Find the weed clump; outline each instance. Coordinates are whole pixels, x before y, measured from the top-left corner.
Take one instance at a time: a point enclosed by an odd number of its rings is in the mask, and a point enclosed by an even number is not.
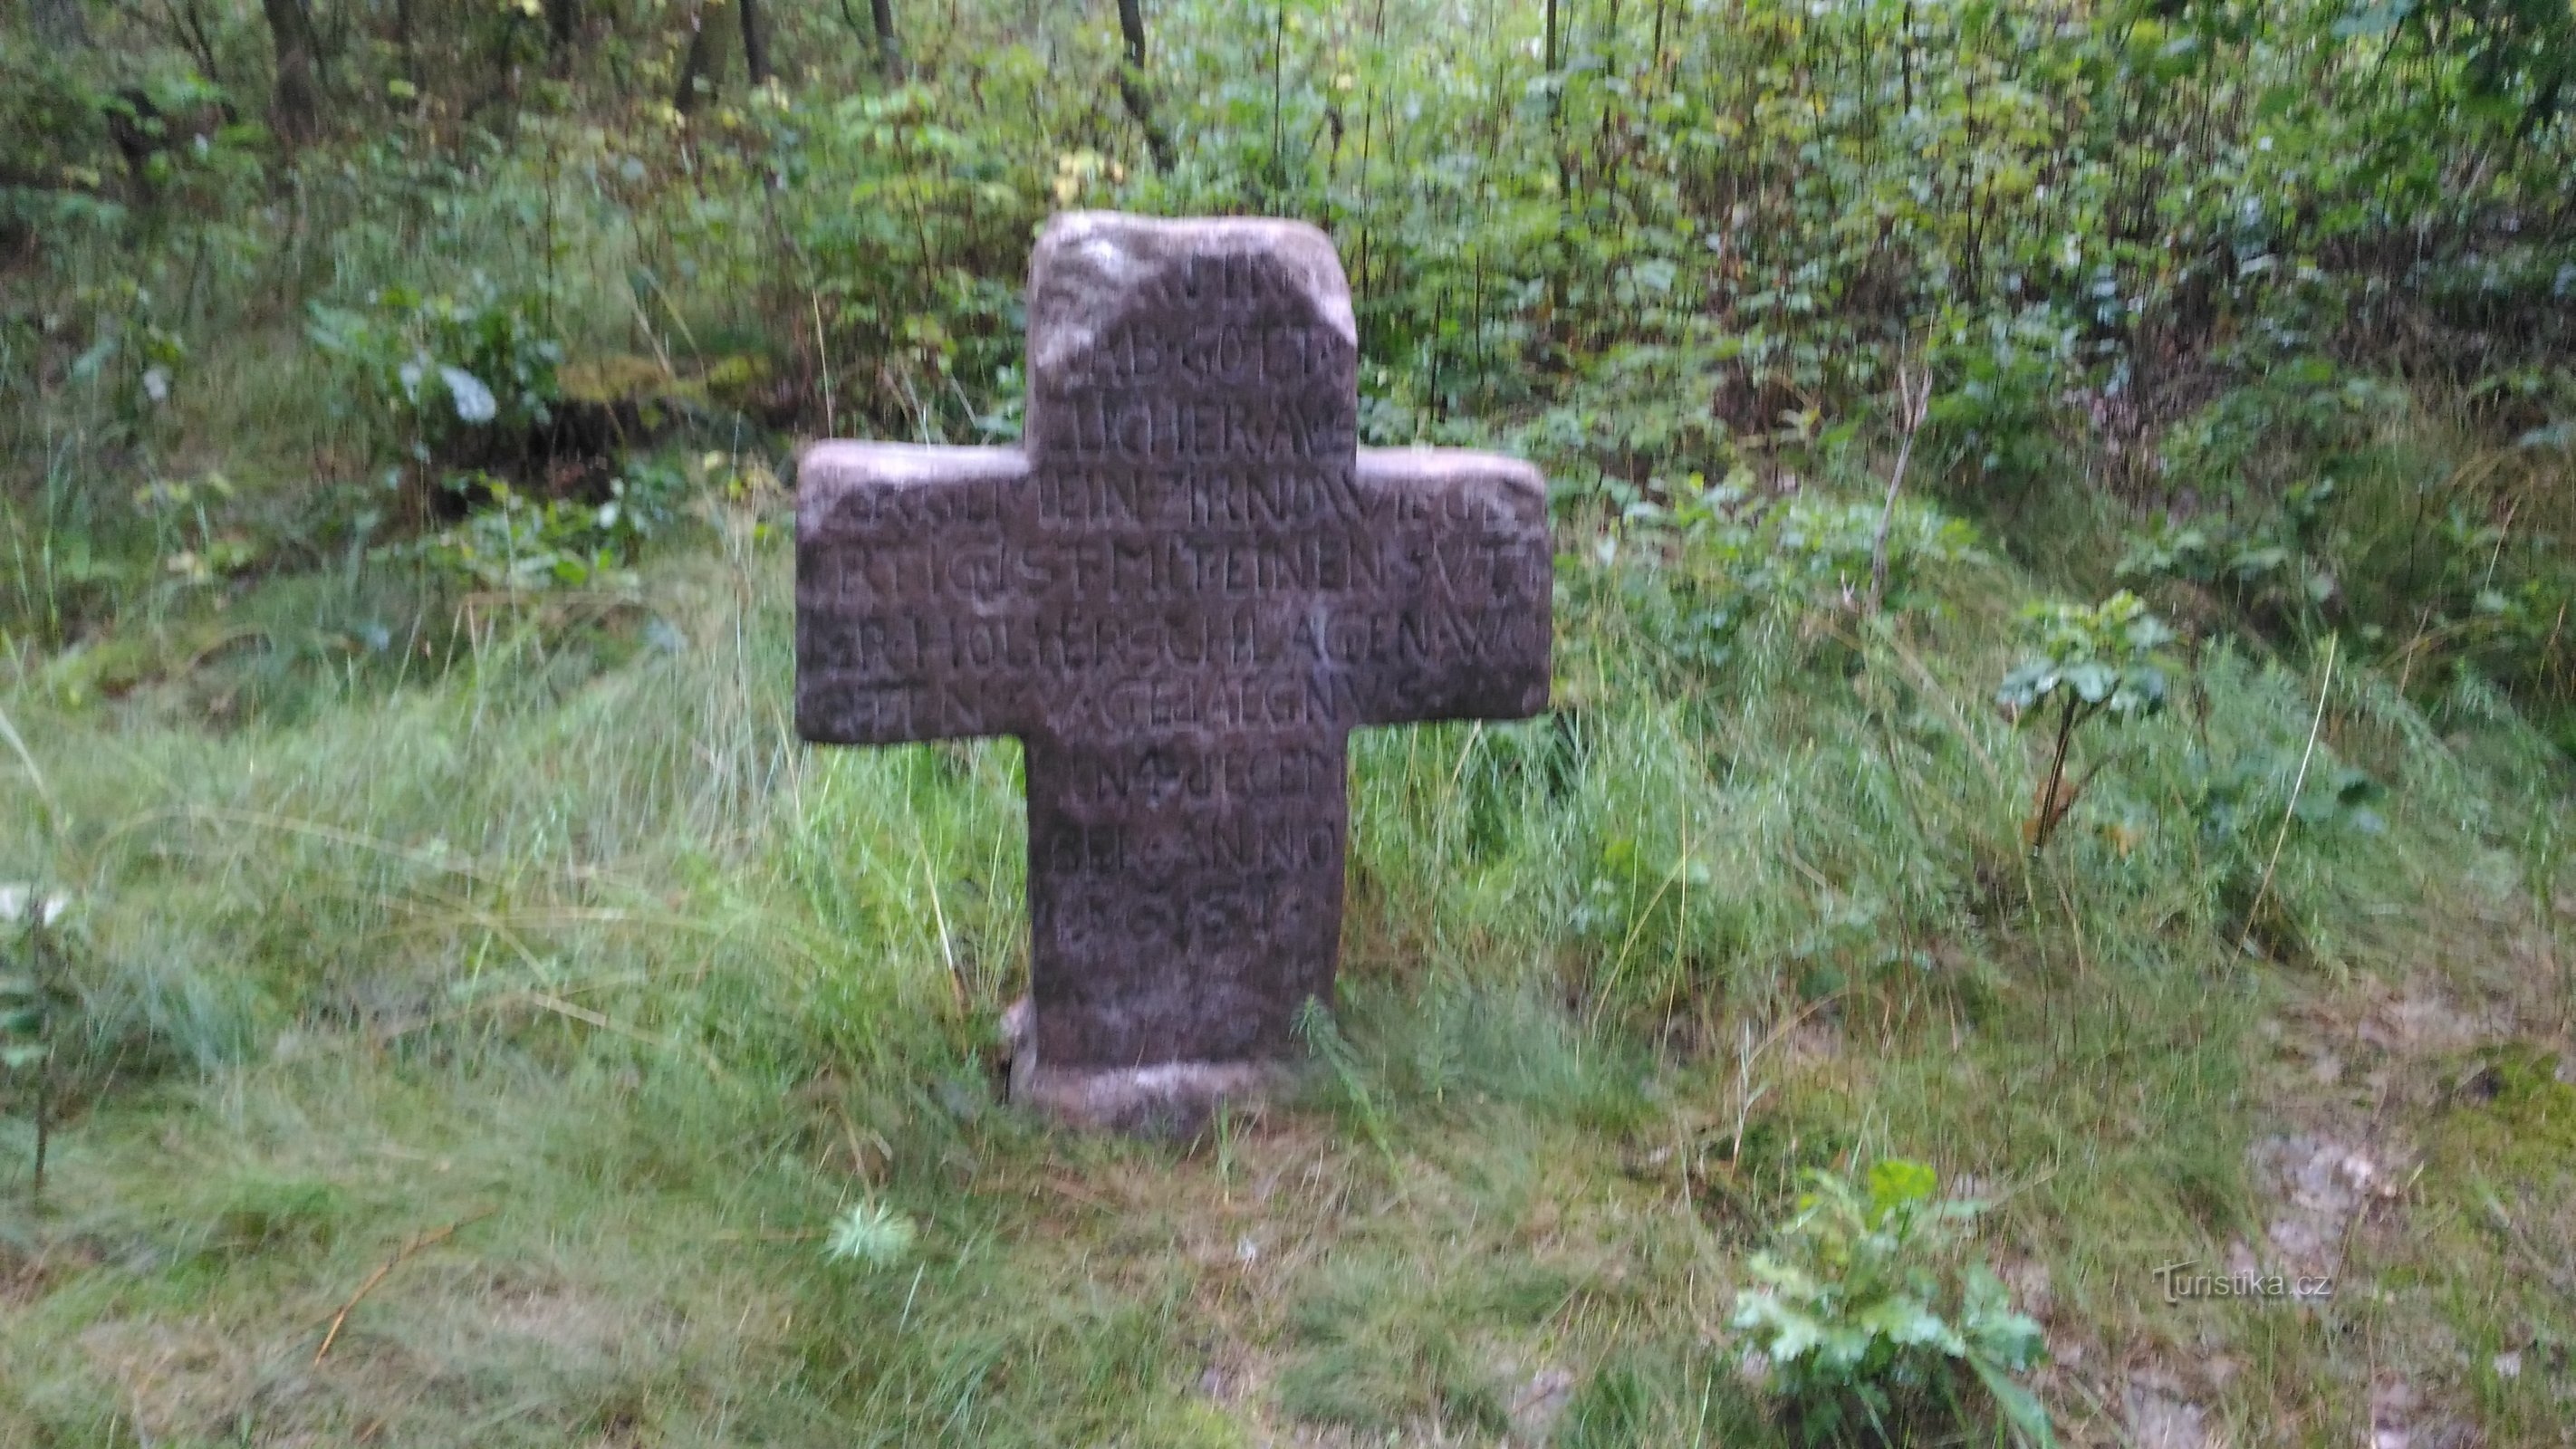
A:
[[[2054,1443],[2047,1413],[2018,1379],[2044,1355],[2039,1324],[2012,1309],[2008,1291],[1988,1266],[1965,1260],[1963,1230],[1981,1205],[1936,1198],[1937,1176],[1923,1163],[1888,1158],[1872,1166],[1861,1184],[1829,1171],[1811,1175],[1812,1189],[1774,1235],[1774,1245],[1747,1262],[1758,1285],[1740,1294],[1732,1325],[1750,1335],[1754,1368],[1766,1374],[1783,1412],[1810,1443],[1859,1438],[1899,1441],[1918,1429],[1961,1416],[1959,1389],[1971,1374],[2014,1430],[2041,1447]]]

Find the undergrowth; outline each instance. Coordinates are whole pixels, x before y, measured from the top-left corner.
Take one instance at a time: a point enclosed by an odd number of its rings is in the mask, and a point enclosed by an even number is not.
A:
[[[2571,447],[2568,21],[2549,5],[2120,5],[1154,6],[1150,49],[1082,9],[882,7],[907,42],[885,53],[852,10],[781,13],[757,84],[720,53],[744,6],[145,7],[47,0],[0,34],[0,901],[49,913],[0,974],[0,1442],[1013,1444],[1998,1442],[2047,1432],[2069,1442],[2569,1442],[2574,1285],[2566,1117],[2576,960],[2566,949]],[[1027,975],[1019,745],[811,751],[790,716],[793,447],[814,435],[1008,443],[1022,418],[1021,281],[1032,227],[1066,206],[1304,216],[1331,231],[1354,290],[1365,439],[1503,447],[1543,465],[1560,552],[1551,712],[1356,737],[1342,989],[1303,1022],[1315,1066],[1303,1094],[1174,1144],[1050,1132],[1004,1100],[1000,1017]],[[1987,1207],[1895,1275],[1985,1328],[1986,1390],[1864,1344],[1843,1379],[1749,1361],[1738,1296],[1818,1247],[1837,1183],[1902,1160]],[[2330,1260],[2335,1293],[2297,1305],[2167,1301],[2159,1268]]]

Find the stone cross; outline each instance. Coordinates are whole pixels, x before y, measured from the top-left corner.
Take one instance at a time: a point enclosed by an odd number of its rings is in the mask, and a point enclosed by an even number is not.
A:
[[[1310,997],[1330,1003],[1344,896],[1347,736],[1355,726],[1442,719],[1528,717],[1546,707],[1553,562],[1541,476],[1525,462],[1467,451],[1358,449],[1355,320],[1332,244],[1312,226],[1276,220],[1154,221],[1107,212],[1059,215],[1036,242],[1027,297],[1029,394],[1019,449],[823,442],[804,453],[798,472],[796,706],[800,734],[824,744],[876,744],[1012,734],[1025,743],[1032,1012],[1014,1067],[1014,1094],[1063,1119],[1106,1127],[1188,1126],[1223,1098],[1258,1094],[1294,1051],[1294,1017]]]

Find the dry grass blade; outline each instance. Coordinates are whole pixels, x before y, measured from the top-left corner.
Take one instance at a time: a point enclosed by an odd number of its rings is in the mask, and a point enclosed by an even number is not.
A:
[[[335,1314],[311,1364],[318,1369],[338,1340],[350,1315],[360,1303],[396,1269],[423,1250],[452,1238],[462,1228],[494,1215],[499,1209],[489,1208],[414,1236],[391,1258],[374,1270]]]
[[[2247,914],[2238,947],[2250,955],[2254,952],[2253,933],[2262,908],[2267,900],[2286,838],[2312,761],[2334,677],[2339,637],[2329,636],[2323,677],[2305,749],[2260,884]]]

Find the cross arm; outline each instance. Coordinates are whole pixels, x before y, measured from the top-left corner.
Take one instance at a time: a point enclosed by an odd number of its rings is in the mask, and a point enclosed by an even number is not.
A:
[[[1014,540],[1029,466],[1018,450],[835,442],[813,446],[799,459],[796,592],[796,717],[800,736],[827,744],[884,744],[1022,732],[1035,714],[1032,679],[992,666],[992,641],[1028,605],[1012,584],[1022,551]]]
[[[1352,630],[1373,665],[1361,694],[1363,723],[1386,724],[1431,720],[1524,718],[1545,710],[1549,691],[1554,559],[1543,478],[1529,463],[1500,455],[1449,449],[1363,449],[1358,453],[1357,482],[1390,531],[1379,543],[1392,561],[1389,592],[1372,601],[1372,616]]]

